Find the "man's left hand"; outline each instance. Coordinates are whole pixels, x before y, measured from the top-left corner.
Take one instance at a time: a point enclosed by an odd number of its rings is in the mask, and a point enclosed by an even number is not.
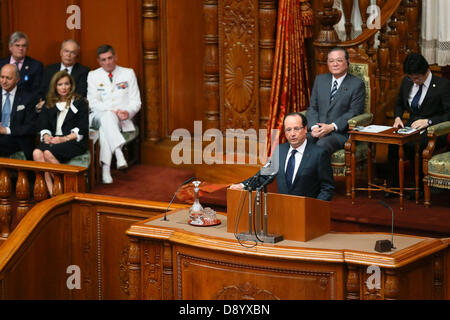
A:
[[[118,118],[122,121],[127,119],[129,118],[129,114],[128,111],[124,110],[118,110],[117,113]]]
[[[327,135],[333,131],[335,130],[335,128],[333,124],[318,123],[319,127],[320,128],[316,128],[315,133],[316,133],[315,137],[320,138],[321,138]]]
[[[428,127],[428,119],[420,119],[415,121],[411,124],[411,128],[415,129],[420,130],[424,129]]]
[[[2,134],[6,135],[7,134],[7,130],[4,126],[3,128],[0,124],[0,134]]]

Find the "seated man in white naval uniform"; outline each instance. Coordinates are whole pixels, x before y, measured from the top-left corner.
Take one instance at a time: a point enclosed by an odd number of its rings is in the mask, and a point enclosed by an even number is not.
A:
[[[108,184],[113,182],[110,170],[111,162],[114,153],[118,169],[123,169],[127,167],[127,163],[121,149],[126,142],[120,131],[131,131],[135,130],[132,119],[141,108],[141,103],[140,94],[135,74],[132,69],[121,67],[116,64],[117,57],[113,48],[109,45],[101,45],[97,51],[97,58],[100,68],[89,72],[88,77],[88,88],[87,97],[91,111],[91,126],[99,129],[100,156],[100,160],[102,168],[102,178],[103,182]]]

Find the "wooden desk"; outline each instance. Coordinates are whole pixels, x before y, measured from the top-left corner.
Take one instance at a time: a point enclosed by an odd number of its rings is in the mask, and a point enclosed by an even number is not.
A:
[[[404,190],[415,190],[415,195],[416,203],[418,203],[419,193],[419,144],[420,132],[418,131],[408,134],[398,134],[396,128],[391,128],[384,131],[377,133],[364,132],[351,130],[349,132],[350,136],[345,146],[346,152],[346,173],[350,172],[351,180],[351,194],[352,204],[354,204],[355,194],[356,190],[367,190],[369,198],[371,198],[371,191],[382,191],[399,194],[400,200],[400,209],[404,210]],[[372,156],[371,147],[372,143],[378,143],[398,145],[399,149],[399,188],[395,188],[384,185],[377,185],[372,182]],[[356,147],[355,141],[369,142],[368,151],[368,188],[356,188],[356,157],[355,155]],[[415,188],[404,188],[404,151],[403,147],[405,143],[416,141],[415,148]]]
[[[195,227],[187,224],[188,210],[172,211],[168,216],[168,221],[162,221],[163,215],[133,224],[127,231],[130,241],[128,267],[130,299],[202,299],[206,300],[227,299],[411,299],[445,299],[449,268],[448,244],[445,240],[401,235],[394,235],[395,252],[377,253],[374,249],[376,240],[389,239],[391,235],[379,233],[329,233],[306,242],[283,240],[275,245],[247,243],[241,244],[234,238],[234,234],[227,232],[227,216],[217,215],[223,224],[212,227]],[[373,273],[367,272],[369,266],[376,266],[380,280],[378,288],[366,284]]]

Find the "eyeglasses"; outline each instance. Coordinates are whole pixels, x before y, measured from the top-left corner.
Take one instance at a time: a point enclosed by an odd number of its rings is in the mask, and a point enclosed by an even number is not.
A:
[[[289,133],[292,132],[296,132],[296,133],[303,129],[304,129],[303,125],[302,127],[295,127],[291,128],[291,127],[285,129],[285,132]]]
[[[335,62],[339,63],[340,64],[344,63],[346,60],[344,59],[339,58],[337,59],[328,59],[327,62],[331,64]]]

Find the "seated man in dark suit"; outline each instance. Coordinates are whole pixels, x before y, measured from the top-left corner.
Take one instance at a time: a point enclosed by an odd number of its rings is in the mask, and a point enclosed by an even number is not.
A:
[[[347,72],[350,63],[348,52],[343,48],[337,47],[329,50],[327,62],[329,73],[317,75],[313,87],[310,101],[310,105],[307,111],[307,118],[310,125],[310,132],[307,139],[317,144],[326,150],[330,156],[336,151],[344,148],[344,144],[348,139],[348,120],[364,112],[365,102],[365,86],[363,81]]]
[[[3,66],[0,72],[0,83],[2,88],[1,103],[1,116],[2,116],[0,128],[0,156],[6,157],[18,151],[23,151],[28,159],[32,161],[32,152],[34,148],[34,141],[36,134],[36,126],[37,118],[34,109],[35,102],[29,92],[25,91],[23,87],[18,87],[20,76],[16,65],[8,64]]]
[[[428,143],[427,132],[426,128],[431,125],[450,120],[450,81],[432,74],[427,61],[423,56],[417,53],[410,53],[404,61],[403,70],[406,76],[403,78],[396,103],[394,109],[394,122],[393,127],[398,128],[410,127],[421,131],[419,144],[420,150],[420,159]],[[388,178],[391,186],[398,187],[398,146],[391,145],[389,149],[388,157],[391,171]],[[404,149],[405,159],[410,160],[413,164],[415,152],[415,142],[411,142],[404,145]],[[441,136],[437,141],[436,149],[444,146],[446,142],[446,136]],[[404,123],[402,118],[405,111],[409,112],[409,119]],[[421,190],[423,187],[422,176],[419,180]],[[393,194],[386,194],[386,196],[393,196]],[[421,168],[418,172],[422,173]]]
[[[286,116],[284,120],[284,125],[285,135],[288,142],[280,145],[275,149],[271,159],[277,171],[276,176],[279,193],[316,198],[321,200],[330,201],[334,193],[334,182],[330,159],[326,151],[320,147],[306,140],[307,128],[307,120],[305,116],[299,113],[291,113]],[[249,179],[239,184],[234,184],[229,187],[232,189],[242,190]]]
[[[27,35],[17,31],[10,36],[9,43],[9,49],[11,53],[11,56],[0,60],[0,68],[7,64],[15,64],[18,68],[20,72],[20,79],[17,86],[21,88],[25,91],[33,96],[33,99],[38,97],[42,78],[43,68],[42,63],[26,55],[29,43]]]
[[[75,40],[69,39],[62,42],[60,54],[61,58],[61,62],[49,65],[45,68],[40,90],[40,98],[41,100],[36,107],[37,111],[41,109],[45,101],[51,79],[57,72],[65,70],[74,78],[76,86],[75,92],[83,97],[87,97],[87,77],[90,70],[89,68],[77,62],[77,60],[80,50],[79,44]]]

